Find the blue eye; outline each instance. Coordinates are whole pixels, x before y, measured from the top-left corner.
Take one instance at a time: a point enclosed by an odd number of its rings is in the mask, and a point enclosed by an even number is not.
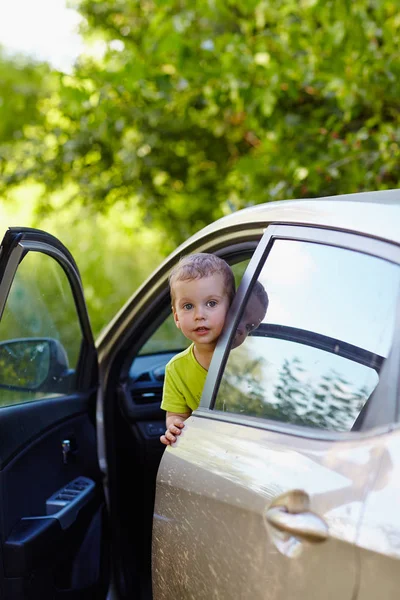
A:
[[[194,306],[190,303],[186,303],[188,304],[183,305],[183,309],[186,310],[191,310],[193,307]]]
[[[212,308],[216,306],[217,304],[217,302],[213,300],[207,302],[207,306]]]

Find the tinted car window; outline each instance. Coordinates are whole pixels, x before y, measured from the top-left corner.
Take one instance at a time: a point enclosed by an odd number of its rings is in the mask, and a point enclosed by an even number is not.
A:
[[[82,338],[82,335],[75,303],[67,277],[61,266],[51,257],[43,253],[29,252],[19,266],[12,285],[0,324],[0,342],[22,339],[27,341],[44,338],[56,341],[71,372],[77,367]],[[48,360],[39,360],[39,353],[46,354],[46,344],[39,345],[24,353],[24,359],[29,361],[29,379],[39,383],[46,375],[40,372],[48,365]],[[38,391],[0,389],[0,406],[55,395],[52,391],[45,393]],[[7,366],[4,362],[7,356],[7,351],[0,354],[2,373]],[[4,346],[10,353],[15,352],[16,346]],[[12,379],[23,387],[24,381],[17,381],[15,373]]]
[[[360,412],[379,382],[379,372],[391,346],[400,279],[400,267],[382,259],[348,250],[309,242],[278,240],[274,243],[258,279],[268,293],[269,301],[267,312],[259,325],[244,341],[230,352],[215,404],[215,409],[276,420],[293,424],[335,431],[348,431],[352,429]]]

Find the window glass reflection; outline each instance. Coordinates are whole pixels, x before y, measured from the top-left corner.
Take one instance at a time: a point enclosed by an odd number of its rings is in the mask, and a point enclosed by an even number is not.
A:
[[[246,322],[254,325],[245,335],[238,327],[215,404],[216,409],[272,419],[299,425],[339,431],[349,431],[379,381],[379,371],[390,350],[400,279],[398,266],[378,258],[348,250],[306,242],[278,240],[274,244],[258,279],[269,295],[268,309],[258,325],[259,318],[252,308],[253,293],[244,312]]]
[[[62,359],[66,369],[75,370],[78,362],[82,339],[82,334],[76,306],[68,279],[60,264],[51,257],[41,252],[28,252],[20,264],[12,284],[0,325],[0,342],[12,341],[13,345],[3,345],[3,359],[8,354],[8,362],[2,365],[2,369],[11,368],[10,357],[17,352],[16,340],[21,339],[26,341],[22,345],[25,356],[37,357],[35,361],[30,360],[28,369],[18,371],[20,381],[11,382],[24,388],[27,381],[32,382],[45,380],[42,371],[50,361],[44,361],[45,353],[38,350],[48,342],[35,344],[35,340],[48,339]],[[54,395],[51,391],[45,393],[25,390],[4,389],[0,390],[0,406],[20,402],[32,400]],[[12,378],[17,379],[17,370]],[[21,359],[17,363],[21,368]]]

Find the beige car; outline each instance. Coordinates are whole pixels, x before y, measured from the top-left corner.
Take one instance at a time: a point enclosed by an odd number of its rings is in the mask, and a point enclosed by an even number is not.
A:
[[[241,245],[260,239],[242,279],[223,337],[215,351],[199,409],[192,414],[176,444],[166,449],[158,471],[153,536],[153,590],[155,600],[186,599],[310,600],[397,599],[400,587],[400,440],[399,423],[400,325],[400,193],[395,191],[309,201],[280,202],[250,208],[221,220],[196,237],[196,249],[213,250],[225,246],[223,255],[237,261]],[[269,295],[269,307],[261,323],[236,350],[229,348],[254,283],[259,280]],[[193,250],[193,240],[184,247]]]
[[[200,231],[172,253],[136,291],[97,340],[93,340],[78,268],[68,250],[54,237],[42,231],[23,227],[7,229],[0,247],[0,599],[9,600],[397,600],[400,588],[400,441],[399,424],[400,338],[400,189],[310,200],[291,200],[255,206],[225,217]],[[163,447],[159,437],[165,430],[165,414],[160,407],[166,363],[189,343],[173,324],[167,276],[181,255],[197,251],[215,252],[232,264],[238,289],[210,366],[200,406],[186,422],[182,435],[173,446]]]

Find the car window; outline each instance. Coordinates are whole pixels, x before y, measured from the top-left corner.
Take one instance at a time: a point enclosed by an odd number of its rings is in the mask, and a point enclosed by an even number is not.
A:
[[[49,352],[55,348],[62,358],[62,364],[73,372],[77,365],[82,339],[82,335],[76,307],[69,282],[63,269],[54,259],[44,253],[29,252],[24,258],[19,266],[12,284],[0,325],[0,343],[2,343],[0,355],[0,371],[3,376],[3,384],[6,375],[14,385],[10,386],[19,389],[8,389],[0,388],[0,406],[56,395],[51,386],[47,384],[47,392],[41,389],[40,382],[45,379],[50,358]],[[28,381],[32,382],[36,385],[28,385]]]
[[[398,266],[382,259],[345,249],[302,241],[276,240],[260,273],[258,279],[268,294],[268,308],[258,327],[240,344],[230,351],[215,403],[215,409],[305,426],[334,431],[348,431],[352,429],[364,405],[375,389],[379,380],[379,372],[391,346],[400,281],[400,270]],[[250,294],[245,314],[252,299]]]
[[[167,317],[142,347],[138,355],[147,355],[165,352],[178,352],[186,348],[190,342],[185,338],[180,330],[176,327],[172,313],[170,313]]]
[[[171,312],[168,316],[147,341],[140,350],[139,355],[154,354],[164,352],[178,352],[188,347],[191,343],[176,326]],[[250,258],[231,265],[234,275],[237,288],[245,271],[248,265]]]

